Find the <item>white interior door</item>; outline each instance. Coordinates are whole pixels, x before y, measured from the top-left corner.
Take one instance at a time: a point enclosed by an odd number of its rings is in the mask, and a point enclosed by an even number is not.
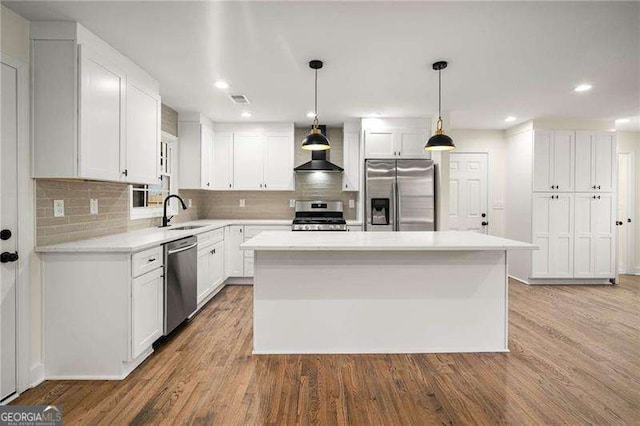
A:
[[[17,266],[16,257],[12,255],[17,252],[18,229],[17,198],[17,139],[18,135],[17,92],[18,72],[16,68],[1,63],[1,106],[0,177],[0,229],[4,230],[0,244],[0,251],[2,255],[2,263],[0,263],[0,401],[16,391],[16,298]],[[5,230],[12,232],[9,238]]]
[[[486,153],[450,153],[450,183],[449,206],[449,226],[451,230],[470,231],[488,233],[488,199],[487,195],[488,163]]]
[[[631,264],[632,250],[633,223],[631,223],[634,191],[633,184],[634,168],[632,153],[618,153],[618,186],[617,209],[616,223],[617,227],[617,247],[618,251],[617,260],[618,273],[629,273],[632,268]]]

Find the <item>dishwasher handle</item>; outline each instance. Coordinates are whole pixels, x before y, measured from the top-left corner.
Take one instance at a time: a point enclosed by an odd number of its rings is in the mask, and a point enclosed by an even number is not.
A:
[[[166,253],[169,255],[174,254],[191,249],[197,246],[197,243],[175,250],[169,251]]]

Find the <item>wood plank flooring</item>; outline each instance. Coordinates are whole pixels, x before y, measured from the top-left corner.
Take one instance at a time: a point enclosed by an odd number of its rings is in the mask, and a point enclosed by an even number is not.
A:
[[[332,355],[252,356],[252,287],[228,286],[189,324],[173,339],[160,346],[154,355],[124,381],[50,381],[26,392],[13,404],[61,404],[66,424],[215,424],[220,425],[307,424],[398,425],[455,424],[640,424],[640,277],[624,276],[619,286],[527,286],[512,281],[510,288],[510,354],[352,355]]]

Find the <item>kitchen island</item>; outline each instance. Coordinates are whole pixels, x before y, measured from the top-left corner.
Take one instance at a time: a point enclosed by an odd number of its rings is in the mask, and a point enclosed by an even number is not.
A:
[[[444,232],[264,232],[242,244],[241,248],[255,252],[253,354],[342,353],[425,353],[448,352],[508,352],[508,296],[507,253],[511,250],[534,250],[535,245],[469,232],[448,231]]]

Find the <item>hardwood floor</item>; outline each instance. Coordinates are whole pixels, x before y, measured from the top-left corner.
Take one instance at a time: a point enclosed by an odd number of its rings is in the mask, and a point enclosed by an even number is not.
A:
[[[23,394],[14,404],[61,404],[66,424],[177,424],[343,424],[363,425],[432,424],[640,424],[640,277],[624,276],[619,286],[526,286],[512,281],[510,288],[510,354],[338,355],[251,356],[252,288],[242,286],[228,286],[189,324],[173,339],[160,346],[155,354],[124,381],[63,381],[47,382]]]

